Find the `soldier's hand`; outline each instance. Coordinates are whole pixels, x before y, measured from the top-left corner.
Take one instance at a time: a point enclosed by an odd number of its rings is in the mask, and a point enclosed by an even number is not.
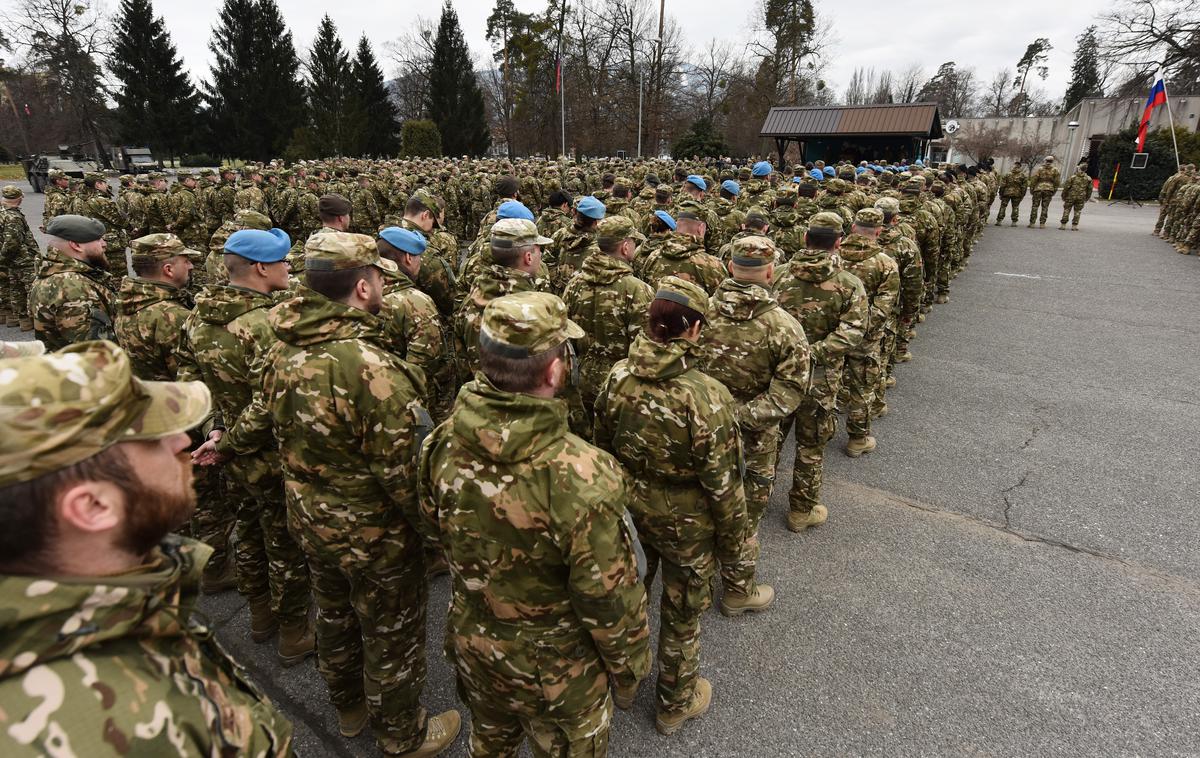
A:
[[[208,439],[191,453],[193,464],[204,466],[219,465],[227,461],[231,456],[218,452],[216,447],[223,435],[222,431],[218,429],[211,432]]]

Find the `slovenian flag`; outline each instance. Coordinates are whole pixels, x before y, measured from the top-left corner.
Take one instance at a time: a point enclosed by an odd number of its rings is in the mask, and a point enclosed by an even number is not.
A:
[[[1138,130],[1136,146],[1136,152],[1143,152],[1148,129],[1153,110],[1166,102],[1166,94],[1164,77],[1162,71],[1160,70],[1148,97]]]

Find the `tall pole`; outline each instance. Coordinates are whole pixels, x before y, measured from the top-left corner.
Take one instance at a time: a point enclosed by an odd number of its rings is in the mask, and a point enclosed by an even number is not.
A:
[[[645,73],[644,66],[640,72],[639,91],[638,120],[638,132],[637,157],[642,159],[642,135],[643,113],[643,96]]]
[[[658,156],[660,120],[662,105],[662,86],[663,82],[662,67],[662,61],[664,34],[665,6],[665,0],[660,0],[660,10],[656,46],[655,63],[652,69],[652,84],[655,88],[652,104],[653,109],[650,134],[652,142],[651,147]]]
[[[1167,92],[1165,80],[1165,70],[1161,74],[1164,87],[1164,98],[1167,108],[1169,121],[1168,126],[1171,133],[1174,148],[1177,167],[1177,172],[1180,171],[1180,162],[1177,143],[1177,138],[1175,133],[1173,117],[1170,104],[1169,96]]]
[[[560,17],[558,47],[558,58],[556,76],[559,88],[560,102],[561,155],[566,158],[567,152],[565,134],[565,78],[563,74],[563,62],[562,58],[563,46],[563,37],[567,5],[566,0],[563,0],[560,12]]]

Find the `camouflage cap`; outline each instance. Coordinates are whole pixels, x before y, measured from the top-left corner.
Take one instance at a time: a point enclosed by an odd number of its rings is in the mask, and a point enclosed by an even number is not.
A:
[[[180,170],[176,172],[176,179],[181,182],[187,179],[194,179],[195,175],[190,171],[184,170]]]
[[[186,247],[180,238],[170,233],[155,233],[132,240],[129,244],[131,262],[136,263],[149,263],[162,262],[176,256],[183,256],[191,258],[199,258],[203,256],[202,252]]]
[[[39,340],[28,340],[26,341],[0,341],[0,359],[41,356],[45,353],[45,344]]]
[[[0,197],[7,200],[19,199],[23,197],[23,193],[21,189],[14,185],[5,185],[0,191]]]
[[[659,280],[656,287],[655,299],[670,301],[692,309],[703,315],[707,314],[709,307],[709,297],[707,293],[700,285],[673,275],[668,275]]]
[[[515,248],[530,245],[547,245],[552,243],[551,239],[539,235],[535,222],[524,219],[510,218],[498,221],[491,227],[490,243],[493,247],[506,248]]]
[[[886,214],[890,214],[894,215],[900,213],[900,205],[899,200],[893,197],[888,196],[881,197],[874,202],[874,207]]]
[[[883,211],[873,207],[868,207],[862,209],[857,212],[854,218],[854,224],[858,226],[868,228],[879,227],[883,225],[884,215]]]
[[[140,174],[135,177],[135,184],[140,185],[148,186],[150,181],[149,177],[144,174]]]
[[[439,207],[432,191],[424,187],[417,189],[411,194],[409,199],[415,199],[419,201],[429,209],[436,212]]]
[[[240,209],[235,212],[233,220],[234,224],[245,229],[249,229],[268,230],[272,227],[270,219],[265,215],[259,212],[249,209]]]
[[[216,171],[211,168],[203,168],[197,172],[200,177],[208,178],[216,175]]]
[[[479,339],[481,348],[507,358],[518,359],[528,358],[557,347],[568,339],[581,339],[586,333],[574,322],[569,319],[566,305],[557,295],[541,292],[523,292],[496,298],[487,305],[483,312]]]
[[[775,262],[777,255],[777,247],[769,237],[753,235],[735,239],[731,245],[731,260],[735,265],[745,267],[759,267]]]
[[[67,178],[65,173],[59,169],[49,169],[47,172],[47,177],[51,180],[55,180],[63,178]]]
[[[809,230],[822,228],[833,229],[841,233],[844,228],[844,221],[842,216],[836,212],[828,211],[825,211],[814,214],[809,220],[808,227]]]
[[[27,481],[86,460],[118,442],[159,439],[188,430],[202,422],[211,410],[209,389],[202,382],[147,382],[134,378],[128,356],[115,343],[102,341],[76,343],[54,354],[0,360],[0,487]]]
[[[636,239],[639,243],[645,241],[646,237],[636,227],[633,221],[624,215],[617,214],[608,216],[597,223],[596,230],[597,238],[623,240],[629,238]]]
[[[92,183],[100,181],[106,181],[107,177],[103,173],[97,172],[85,172],[82,180],[86,183]]]
[[[165,180],[167,178],[165,174],[157,171],[148,172],[147,176],[150,182],[161,180]]]
[[[925,188],[925,183],[924,178],[919,176],[910,178],[902,185],[901,190],[904,192],[923,192]]]
[[[55,217],[46,225],[45,230],[48,235],[69,241],[80,243],[88,243],[102,238],[106,230],[105,225],[98,220],[80,215],[72,214],[64,214]]]
[[[121,185],[128,185],[132,183],[134,179],[134,176],[129,174],[122,174],[118,177]]]
[[[797,197],[797,184],[789,182],[779,186],[775,193],[776,199],[793,200]]]
[[[379,255],[375,240],[370,236],[346,232],[328,231],[311,235],[305,245],[305,270],[310,271],[336,271],[372,266],[391,273],[398,272],[398,267],[394,262]]]

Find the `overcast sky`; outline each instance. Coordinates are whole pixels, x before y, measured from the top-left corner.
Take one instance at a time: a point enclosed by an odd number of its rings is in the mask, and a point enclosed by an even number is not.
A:
[[[1055,47],[1050,54],[1048,80],[1041,84],[1053,99],[1061,98],[1066,88],[1076,36],[1110,5],[1112,0],[1003,0],[999,2],[891,0],[817,0],[818,13],[830,20],[839,43],[829,56],[826,77],[839,102],[854,68],[862,66],[899,71],[915,60],[925,68],[927,76],[946,60],[975,68],[980,79],[986,82],[1001,67],[1013,68],[1029,42],[1038,37],[1047,36]],[[350,50],[364,31],[375,46],[389,77],[393,73],[381,46],[399,35],[413,19],[413,6],[436,21],[441,9],[438,1],[382,3],[365,0],[340,0],[337,4],[315,0],[278,0],[300,54],[304,57],[322,15],[329,12]],[[751,33],[745,16],[757,5],[756,0],[666,0],[667,14],[677,19],[688,42],[698,49],[714,36],[744,44]],[[207,78],[211,58],[208,47],[218,4],[183,0],[153,0],[157,12],[163,17],[193,79]],[[481,63],[489,54],[484,25],[495,0],[454,0],[469,45]],[[520,11],[537,12],[546,8],[546,0],[515,0]]]

